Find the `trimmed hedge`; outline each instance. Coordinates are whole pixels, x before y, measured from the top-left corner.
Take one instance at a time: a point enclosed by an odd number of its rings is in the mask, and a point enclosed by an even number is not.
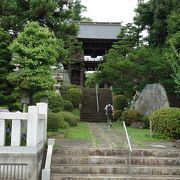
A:
[[[124,120],[127,126],[128,126],[135,122],[143,121],[141,119],[141,115],[140,114],[137,110],[133,109],[129,109],[125,110],[122,114],[121,119],[123,122]]]
[[[49,114],[48,112],[48,119],[47,130],[50,131],[58,131],[58,129],[65,129],[69,127],[67,126],[69,126],[67,122],[64,121],[64,117],[59,113],[54,113],[50,112]]]
[[[50,96],[48,100],[49,100],[49,102],[48,106],[50,111],[56,113],[57,112],[61,112],[59,111],[63,110],[63,100],[61,96],[55,93],[54,94]]]
[[[176,139],[180,138],[180,108],[175,108],[171,107],[169,108],[165,108],[159,109],[153,112],[149,117],[150,120],[152,121],[153,131],[160,134],[167,136],[171,138],[175,138]]]
[[[65,108],[62,108],[66,111],[71,111],[75,108],[74,107],[71,101],[68,100],[64,100],[63,103],[63,107]]]
[[[116,121],[121,117],[122,113],[122,111],[120,110],[115,110],[114,113],[113,120]]]
[[[69,89],[67,95],[68,93],[68,100],[71,101],[75,108],[78,108],[80,103],[80,99],[82,94],[81,90],[78,88],[71,88]]]
[[[117,95],[113,97],[113,105],[115,110],[124,110],[124,108],[128,107],[128,102],[126,96],[122,95]]]
[[[77,124],[80,120],[78,116],[71,114],[73,113],[63,111],[63,112],[58,113],[61,114],[63,117],[65,122],[69,124],[69,126],[71,126],[72,127],[77,125]]]

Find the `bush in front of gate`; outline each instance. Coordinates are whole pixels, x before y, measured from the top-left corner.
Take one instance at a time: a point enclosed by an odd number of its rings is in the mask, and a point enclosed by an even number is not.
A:
[[[125,122],[127,126],[128,126],[135,122],[141,122],[142,120],[140,113],[136,110],[134,109],[128,109],[124,111],[123,112],[121,118],[121,120]]]
[[[60,129],[65,129],[69,127],[68,123],[64,121],[64,117],[59,113],[48,112],[50,113],[48,113],[48,117],[47,130],[50,131],[55,132],[59,130]]]
[[[168,107],[170,108],[165,108],[159,109],[153,112],[149,117],[149,118],[152,122],[153,131],[159,134],[172,138],[179,139],[180,137],[180,108]]]
[[[122,115],[122,111],[120,110],[115,110],[114,113],[113,120],[116,121],[119,119],[120,119],[121,115]]]
[[[79,116],[77,116],[69,112],[64,111],[59,113],[60,114],[63,116],[65,122],[69,124],[69,126],[71,126],[72,127],[77,125],[77,124],[80,120]]]
[[[82,93],[80,88],[70,88],[67,93],[68,96],[68,100],[71,101],[75,108],[78,108],[80,103],[80,100]]]
[[[117,95],[113,97],[113,101],[114,109],[117,110],[124,110],[124,108],[125,108],[128,106],[128,102],[126,96],[122,95]]]
[[[61,111],[57,113],[49,112],[48,115],[48,126],[47,124],[48,131],[52,131],[55,132],[59,130],[60,129],[67,129],[65,128],[76,126],[80,120],[79,116],[77,116],[70,112],[65,111]]]

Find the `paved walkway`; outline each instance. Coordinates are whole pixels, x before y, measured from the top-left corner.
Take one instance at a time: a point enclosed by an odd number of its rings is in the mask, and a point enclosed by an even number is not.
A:
[[[83,147],[102,148],[119,148],[128,149],[127,140],[123,131],[122,130],[111,127],[108,127],[106,123],[88,123],[89,126],[91,131],[92,141],[82,140],[74,140],[66,139],[56,140],[56,145],[59,145],[65,147],[69,147],[73,146],[75,147],[79,146]],[[132,139],[130,139],[131,143],[133,149],[143,149],[147,148],[152,149],[156,148],[158,149],[160,148],[165,149],[175,149],[172,143],[164,142],[151,142],[145,143],[133,142]]]

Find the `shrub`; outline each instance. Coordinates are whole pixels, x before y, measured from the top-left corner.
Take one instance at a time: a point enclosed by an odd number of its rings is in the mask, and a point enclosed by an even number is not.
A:
[[[68,91],[68,97],[69,101],[71,101],[74,106],[74,107],[78,108],[80,103],[81,94],[82,94],[81,90],[78,88],[70,88]]]
[[[145,128],[149,128],[150,124],[149,116],[146,115],[142,117],[142,122],[144,123],[145,127]]]
[[[61,96],[55,93],[53,94],[49,97],[49,102],[48,106],[50,111],[56,113],[54,112],[58,112],[62,110],[63,110],[63,100]]]
[[[79,89],[79,87],[77,85],[73,84],[67,87],[69,89],[73,88],[74,90],[74,88]]]
[[[180,138],[180,108],[175,108],[169,107],[171,108],[165,108],[159,109],[153,112],[149,117],[149,118],[152,122],[153,131],[157,133],[159,133],[165,136],[167,136],[171,138]]]
[[[116,95],[115,97],[114,95],[113,101],[114,109],[117,110],[124,110],[124,108],[128,106],[128,102],[126,96],[122,95]]]
[[[61,128],[61,129],[65,129],[68,128],[68,123],[64,121],[64,119],[62,115],[58,113],[54,113],[50,112],[49,114],[48,112],[48,122],[47,127],[48,131],[56,131]]]
[[[122,113],[122,111],[120,110],[116,110],[115,109],[114,114],[113,120],[116,121],[121,117]]]
[[[134,122],[138,122],[141,121],[141,116],[139,112],[137,110],[133,109],[128,109],[123,112],[121,118],[123,122],[124,120],[127,126],[128,126]]]
[[[72,127],[77,125],[78,121],[80,121],[78,116],[76,116],[69,112],[60,112],[59,115],[60,113],[63,117],[65,122],[69,124],[69,126],[71,126]]]
[[[63,106],[65,108],[62,108],[66,111],[71,111],[75,108],[74,107],[71,101],[65,100],[64,99]]]

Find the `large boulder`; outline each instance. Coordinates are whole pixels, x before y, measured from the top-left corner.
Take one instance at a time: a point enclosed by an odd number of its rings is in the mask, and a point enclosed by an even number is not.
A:
[[[149,114],[155,110],[165,107],[169,107],[169,104],[166,92],[164,88],[161,84],[147,84],[139,96],[134,105],[135,109],[139,111],[140,113],[144,115],[148,115]]]

